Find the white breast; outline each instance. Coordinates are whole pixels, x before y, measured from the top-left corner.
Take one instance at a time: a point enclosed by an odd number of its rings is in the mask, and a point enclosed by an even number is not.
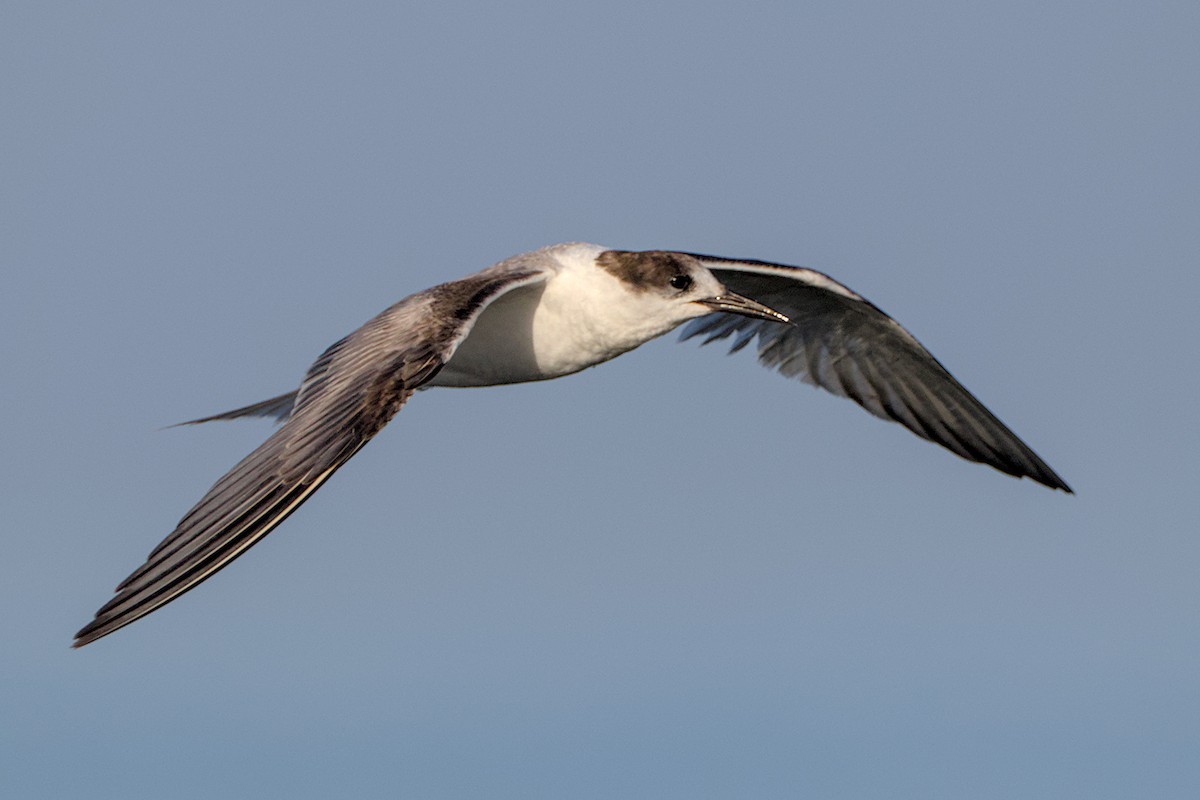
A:
[[[468,387],[532,381],[560,377],[613,358],[667,331],[677,323],[671,320],[658,320],[650,313],[652,300],[631,294],[617,278],[595,265],[595,256],[607,248],[594,245],[573,245],[547,251],[558,262],[559,270],[544,283],[514,290],[497,299],[479,315],[470,334],[430,385]]]

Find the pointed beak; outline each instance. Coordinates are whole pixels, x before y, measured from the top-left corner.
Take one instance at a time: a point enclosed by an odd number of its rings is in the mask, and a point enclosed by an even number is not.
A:
[[[732,292],[727,291],[716,297],[695,301],[716,311],[727,312],[774,322],[790,323],[790,318],[754,300]]]

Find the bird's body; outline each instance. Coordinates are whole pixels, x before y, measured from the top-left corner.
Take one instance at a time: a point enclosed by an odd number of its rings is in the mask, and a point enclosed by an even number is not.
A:
[[[476,387],[557,378],[605,362],[691,320],[684,336],[706,335],[705,343],[735,335],[734,352],[757,338],[761,363],[852,399],[878,416],[893,420],[967,458],[1070,492],[1065,482],[954,379],[904,328],[863,298],[820,272],[783,265],[664,251],[627,252],[589,244],[557,245],[514,257],[458,281],[441,284],[401,300],[334,345],[316,360],[297,391],[198,421],[272,415],[284,423],[273,435],[220,479],[76,637],[76,647],[95,640],[169,602],[222,568],[277,526],[392,418],[415,391],[432,387]]]
[[[493,268],[499,271],[536,269],[548,278],[510,291],[497,298],[476,321],[469,334],[444,367],[426,386],[474,387],[550,379],[567,375],[610,359],[668,331],[685,319],[672,315],[649,313],[639,307],[624,281],[608,270],[595,268],[595,260],[606,248],[585,244],[558,245],[511,259]],[[697,317],[706,310],[695,307]]]

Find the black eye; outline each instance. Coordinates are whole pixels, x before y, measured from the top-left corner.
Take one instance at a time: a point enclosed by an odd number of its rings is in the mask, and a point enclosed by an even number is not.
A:
[[[670,282],[670,286],[676,290],[683,291],[691,287],[693,280],[691,277],[685,274],[678,274],[671,278]]]

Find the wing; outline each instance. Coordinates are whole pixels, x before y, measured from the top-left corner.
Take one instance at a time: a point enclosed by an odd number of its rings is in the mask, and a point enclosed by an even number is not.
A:
[[[870,302],[828,276],[813,270],[757,261],[745,261],[693,254],[731,290],[756,300],[792,318],[791,325],[718,312],[696,319],[684,329],[681,339],[704,335],[704,344],[736,335],[730,353],[742,349],[757,337],[758,361],[788,377],[804,380],[841,396],[849,397],[876,416],[898,422],[920,436],[942,445],[965,459],[985,463],[1011,475],[1030,478],[1049,487],[1072,492],[1065,482],[1040,458],[953,377],[906,329]]]
[[[76,636],[76,648],[117,630],[182,595],[234,560],[281,523],[391,419],[417,388],[431,379],[450,358],[484,308],[506,291],[545,280],[544,271],[499,272],[487,270],[470,278],[439,286],[399,302],[347,337],[331,346],[311,367],[296,396],[290,416],[274,434],[222,477],[150,554],[146,562],[121,583],[116,594]],[[267,412],[282,406],[285,396],[218,417]]]

